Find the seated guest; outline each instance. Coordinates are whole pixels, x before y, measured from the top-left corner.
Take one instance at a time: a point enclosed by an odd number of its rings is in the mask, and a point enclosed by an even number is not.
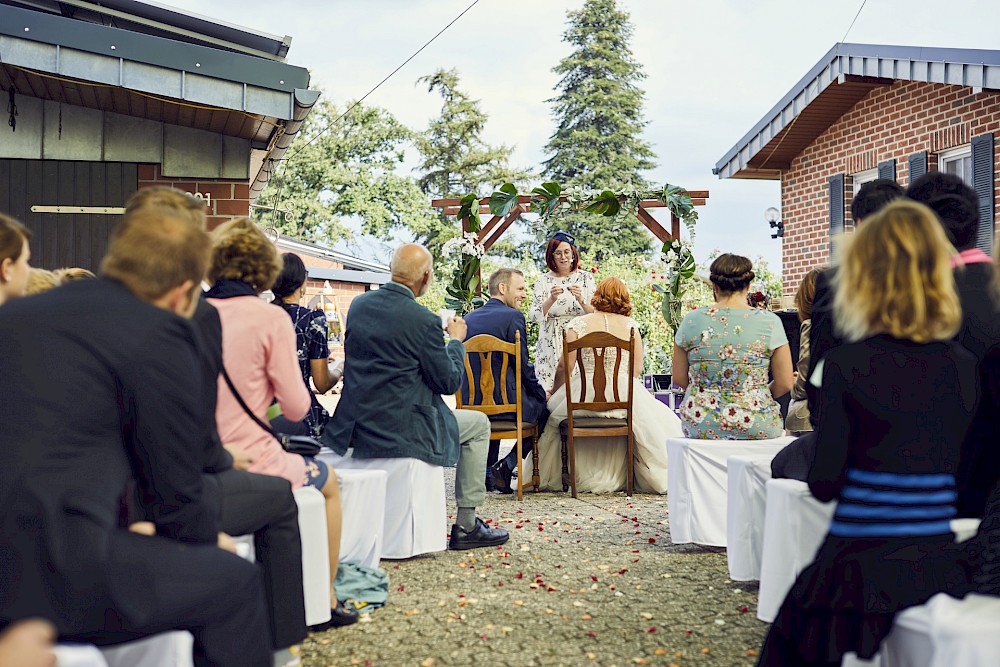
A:
[[[34,267],[30,267],[28,279],[24,294],[26,296],[30,296],[48,291],[60,285],[62,282],[54,272]]]
[[[799,351],[796,367],[797,372],[791,391],[791,400],[785,422],[785,429],[796,435],[813,430],[809,418],[807,396],[805,390],[810,356],[809,339],[811,320],[811,309],[814,295],[816,278],[822,270],[817,268],[808,272],[802,280],[795,296],[795,302],[798,318],[800,322]]]
[[[50,623],[37,619],[33,619],[15,623],[0,633],[0,665],[7,667],[55,667],[56,661],[52,648],[55,637],[55,629]]]
[[[302,381],[298,363],[294,328],[285,313],[259,298],[260,293],[270,288],[281,269],[277,251],[261,230],[249,218],[237,218],[212,230],[212,255],[208,276],[213,285],[206,296],[218,312],[222,329],[222,373],[233,383],[218,382],[217,425],[222,443],[246,453],[252,460],[247,469],[252,472],[280,477],[290,482],[293,489],[309,485],[323,492],[326,503],[327,531],[331,583],[335,582],[339,557],[341,526],[341,507],[338,483],[334,472],[323,461],[286,451],[270,431],[265,430],[268,410],[273,402],[278,401],[288,419],[297,420],[305,416],[311,403],[311,396]],[[338,600],[332,585],[330,593],[332,619],[328,627],[348,625],[358,620],[356,608]],[[240,405],[240,399],[252,413],[253,417]]]
[[[949,526],[955,513],[955,476],[961,444],[975,414],[977,395],[976,358],[952,339],[961,325],[961,309],[950,264],[951,250],[931,210],[911,201],[896,201],[865,221],[843,249],[833,313],[840,333],[848,342],[829,351],[814,372],[824,396],[815,459],[807,479],[812,494],[822,502],[838,501],[828,533],[813,562],[799,576],[782,605],[760,653],[759,665],[839,665],[846,651],[868,660],[877,652],[898,611],[922,603],[939,592],[965,593],[967,575],[949,557],[961,553]]]
[[[149,210],[111,238],[99,280],[84,281],[4,305],[0,311],[0,374],[6,387],[0,407],[0,499],[0,544],[4,544],[4,566],[0,570],[0,628],[31,617],[50,619],[62,640],[106,645],[174,629],[192,631],[195,666],[270,666],[264,595],[257,568],[235,555],[232,540],[218,531],[218,505],[207,500],[199,458],[191,456],[192,443],[202,442],[209,419],[191,326],[184,318],[191,314],[207,264],[209,243],[206,233],[168,211]],[[156,536],[144,536],[118,527],[119,497],[132,479],[149,508]],[[60,382],[39,382],[57,376]]]
[[[981,517],[991,488],[1000,480],[1000,449],[997,445],[1000,423],[996,408],[1000,401],[1000,306],[995,282],[998,274],[990,257],[976,247],[979,224],[979,197],[959,176],[934,171],[919,178],[907,188],[907,196],[928,206],[934,211],[959,254],[953,261],[955,280],[964,318],[956,339],[980,360],[980,382],[983,393],[976,419],[963,446],[961,459],[957,475],[959,492],[958,509],[960,516]]]
[[[278,433],[310,435],[318,436],[329,419],[329,415],[312,392],[310,381],[314,384],[318,393],[324,394],[331,390],[342,377],[342,364],[331,367],[329,360],[330,354],[328,341],[329,331],[325,313],[319,310],[311,310],[300,305],[305,293],[306,269],[300,257],[292,253],[285,253],[281,256],[283,268],[271,289],[275,299],[273,303],[283,309],[291,319],[295,330],[298,362],[304,383],[311,396],[311,406],[303,421],[294,422],[281,415],[272,421],[272,425]]]
[[[838,268],[832,267],[821,272],[817,277],[813,305],[811,310],[810,341],[810,361],[806,380],[810,378],[819,360],[830,350],[842,343],[843,339],[836,330],[832,316],[834,289],[833,285]],[[889,203],[904,196],[903,189],[893,180],[881,178],[862,184],[854,196],[850,205],[851,219],[857,229],[867,218]],[[812,384],[807,382],[806,388],[810,418],[815,430],[822,409],[820,394]],[[810,440],[814,437],[807,433],[804,437]]]
[[[517,269],[503,268],[494,272],[490,277],[488,283],[491,298],[481,307],[468,314],[465,318],[468,330],[467,339],[482,334],[490,335],[509,343],[514,343],[516,333],[520,332],[521,358],[522,406],[521,420],[527,422],[536,422],[542,429],[548,416],[546,392],[539,383],[527,353],[527,335],[525,319],[520,308],[527,294],[523,273]],[[511,484],[512,471],[517,469],[517,451],[515,446],[505,458],[494,465],[491,470],[494,489],[504,493],[512,493]],[[501,400],[500,392],[505,389],[507,402],[513,403],[516,399],[515,369],[511,360],[504,383],[495,388],[496,400]],[[463,372],[462,381],[463,400],[468,401],[469,390],[467,377]],[[532,452],[533,442],[530,438],[523,442],[523,454],[526,458]],[[502,361],[499,356],[494,358],[494,377],[498,379]],[[479,359],[474,356],[470,361],[474,373],[478,378]],[[498,420],[510,420],[511,414],[495,415]]]
[[[487,417],[476,411],[448,409],[440,395],[458,392],[464,372],[466,325],[461,318],[450,318],[446,328],[451,340],[445,345],[440,318],[415,300],[426,292],[433,278],[432,257],[424,246],[409,244],[396,249],[390,264],[392,280],[381,288],[356,297],[351,304],[345,334],[346,365],[341,399],[322,436],[325,444],[341,454],[353,447],[353,459],[411,457],[435,466],[457,466],[455,488],[458,511],[456,524],[452,526],[449,547],[461,550],[500,545],[509,539],[507,531],[491,528],[476,516],[476,509],[485,499],[484,473],[490,429]]]
[[[644,364],[644,352],[638,324],[631,318],[632,304],[627,288],[619,278],[611,277],[600,282],[590,303],[595,312],[574,318],[567,324],[566,337],[570,343],[590,333],[606,332],[627,342],[632,330],[635,334],[635,352],[632,359],[624,360],[616,376],[617,352],[606,354],[604,359],[605,377],[613,379],[623,400],[628,390],[628,383],[632,383],[633,403],[634,470],[636,487],[642,491],[661,494],[667,491],[667,462],[666,439],[682,435],[680,421],[670,409],[647,392],[640,378]],[[616,491],[627,488],[627,464],[624,437],[594,437],[575,441],[577,490],[598,493]],[[558,424],[568,416],[566,397],[566,371],[560,361],[555,376],[556,390],[547,403],[551,414],[539,443],[541,487],[556,491],[562,488],[561,439]],[[580,353],[586,372],[585,400],[595,400],[595,356],[592,349],[582,349]],[[569,357],[572,370],[569,381],[575,396],[579,396],[580,374],[574,353]],[[624,418],[624,411],[593,413],[581,410],[573,415]],[[606,395],[615,395],[609,390]]]
[[[716,302],[712,307],[690,311],[682,320],[675,337],[672,373],[673,384],[686,389],[681,411],[685,436],[692,438],[719,440],[753,440],[780,437],[784,430],[778,405],[774,399],[788,392],[792,386],[793,377],[792,364],[784,329],[778,317],[771,312],[750,307],[747,300],[749,286],[755,276],[750,259],[726,253],[715,259],[710,268],[710,277]],[[767,382],[769,370],[774,379]]]
[[[28,284],[30,269],[28,262],[30,258],[30,251],[29,244],[30,232],[19,222],[0,213],[0,305],[4,304],[8,299],[24,296]]]
[[[296,663],[291,648],[307,637],[302,580],[302,559],[297,507],[289,481],[275,476],[254,474],[246,471],[253,459],[233,446],[226,450],[220,441],[215,421],[218,380],[222,366],[222,329],[218,312],[200,296],[192,319],[199,346],[206,409],[209,419],[207,436],[201,444],[191,443],[191,451],[203,453],[204,480],[217,494],[221,503],[220,530],[233,535],[254,534],[256,562],[261,566],[270,621],[271,644],[276,653],[275,667]],[[130,224],[138,213],[149,208],[168,208],[197,229],[205,228],[205,205],[203,200],[180,190],[162,187],[140,189],[128,200],[123,226]]]

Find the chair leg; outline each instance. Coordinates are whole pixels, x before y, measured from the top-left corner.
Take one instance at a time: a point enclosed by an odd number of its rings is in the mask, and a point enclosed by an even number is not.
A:
[[[570,484],[568,462],[567,437],[561,434],[561,443],[562,479],[563,492],[568,491]]]
[[[627,493],[628,497],[632,497],[634,488],[634,445],[633,436],[630,430],[628,437],[627,438],[627,479],[626,483],[627,487]]]
[[[533,491],[537,494],[540,490],[539,459],[538,444],[538,438],[537,435],[532,437],[532,467],[533,465],[532,481]]]
[[[573,432],[570,432],[568,438],[568,451],[570,475],[571,487],[571,494],[574,499],[577,498],[577,485],[575,471],[575,446]]]
[[[518,437],[516,442],[518,474],[517,489],[517,497],[519,501],[523,501],[523,461],[522,457],[523,453],[522,437]]]

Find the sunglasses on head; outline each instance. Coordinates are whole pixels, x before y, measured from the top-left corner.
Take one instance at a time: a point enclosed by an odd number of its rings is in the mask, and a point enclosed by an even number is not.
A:
[[[575,238],[567,232],[563,231],[557,231],[552,235],[551,239],[560,241],[561,242],[565,242],[571,245],[575,245]]]

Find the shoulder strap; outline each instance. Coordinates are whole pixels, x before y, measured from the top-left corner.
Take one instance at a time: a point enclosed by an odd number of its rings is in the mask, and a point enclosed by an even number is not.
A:
[[[255,415],[245,402],[235,387],[224,366],[222,364],[220,371],[230,391],[241,407],[245,412],[258,426],[280,442],[281,440],[277,433]]]

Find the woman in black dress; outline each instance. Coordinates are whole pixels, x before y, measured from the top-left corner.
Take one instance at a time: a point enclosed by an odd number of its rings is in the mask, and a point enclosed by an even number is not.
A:
[[[978,397],[976,359],[951,339],[960,326],[961,312],[949,259],[953,251],[933,213],[920,204],[899,200],[865,221],[844,251],[834,305],[837,326],[850,342],[827,352],[810,381],[820,385],[825,402],[818,429],[817,456],[807,478],[812,494],[821,501],[839,501],[830,528],[814,562],[801,573],[785,600],[761,650],[759,665],[840,665],[843,653],[856,652],[860,658],[872,658],[891,629],[895,613],[945,591],[961,596],[968,590],[967,568],[954,566],[963,558],[949,526],[955,512],[955,479],[960,447],[971,422]]]

